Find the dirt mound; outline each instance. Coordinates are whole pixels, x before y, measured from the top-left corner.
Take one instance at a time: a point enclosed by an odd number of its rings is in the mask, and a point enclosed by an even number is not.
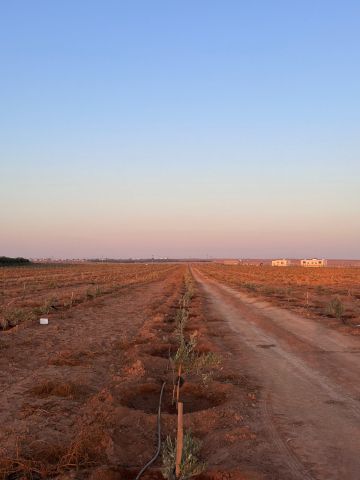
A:
[[[89,390],[86,386],[78,384],[71,382],[58,381],[54,380],[43,380],[38,384],[28,391],[33,395],[41,397],[56,396],[60,397],[81,398],[88,394]]]

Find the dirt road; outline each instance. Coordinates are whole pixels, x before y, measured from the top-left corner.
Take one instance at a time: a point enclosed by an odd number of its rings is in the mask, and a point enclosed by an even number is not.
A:
[[[206,277],[193,267],[194,276],[204,294],[210,312],[232,329],[234,350],[238,349],[247,360],[239,365],[239,371],[255,377],[262,388],[261,405],[265,438],[273,452],[274,462],[286,465],[288,473],[285,480],[300,479],[334,479],[358,480],[360,476],[360,345],[359,339],[344,336],[308,319],[259,301]]]

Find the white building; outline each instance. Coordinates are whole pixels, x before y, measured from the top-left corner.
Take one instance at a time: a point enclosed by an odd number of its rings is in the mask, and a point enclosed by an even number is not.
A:
[[[290,260],[284,259],[276,259],[278,260],[273,260],[271,263],[272,266],[278,266],[280,267],[285,266],[289,266],[291,264]]]
[[[242,264],[242,260],[236,259],[217,259],[213,260],[214,263],[226,265],[240,265]]]
[[[301,266],[306,267],[323,267],[327,265],[327,261],[325,259],[321,259],[314,258],[310,259],[304,259],[300,261]]]
[[[236,259],[226,259],[221,262],[225,265],[239,265],[241,263],[240,260]]]

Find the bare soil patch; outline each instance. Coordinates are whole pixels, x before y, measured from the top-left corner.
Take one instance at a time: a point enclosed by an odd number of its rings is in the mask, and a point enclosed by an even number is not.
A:
[[[216,407],[221,404],[225,403],[227,396],[226,389],[222,388],[222,385],[212,387],[204,388],[196,384],[186,384],[181,389],[182,400],[184,404],[184,413],[191,413],[205,410]],[[139,410],[151,414],[156,414],[158,408],[159,398],[159,392],[162,385],[150,383],[151,384],[144,384],[132,388],[119,394],[121,404],[131,409]],[[171,385],[165,390],[162,405],[162,412],[176,415],[176,405],[172,397],[172,390]]]

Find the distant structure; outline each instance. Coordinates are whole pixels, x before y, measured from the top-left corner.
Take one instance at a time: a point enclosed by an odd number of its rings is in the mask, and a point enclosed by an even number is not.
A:
[[[241,260],[235,259],[218,259],[213,262],[218,263],[220,263],[224,265],[239,265],[241,264]]]
[[[320,259],[315,258],[311,259],[302,259],[300,262],[301,266],[306,267],[323,267],[327,265],[327,260],[323,259]]]
[[[289,266],[291,265],[291,261],[286,259],[275,259],[277,260],[272,260],[271,265],[274,266],[280,267]]]
[[[226,265],[239,265],[241,262],[239,260],[233,259],[227,259],[223,261],[223,264]]]

